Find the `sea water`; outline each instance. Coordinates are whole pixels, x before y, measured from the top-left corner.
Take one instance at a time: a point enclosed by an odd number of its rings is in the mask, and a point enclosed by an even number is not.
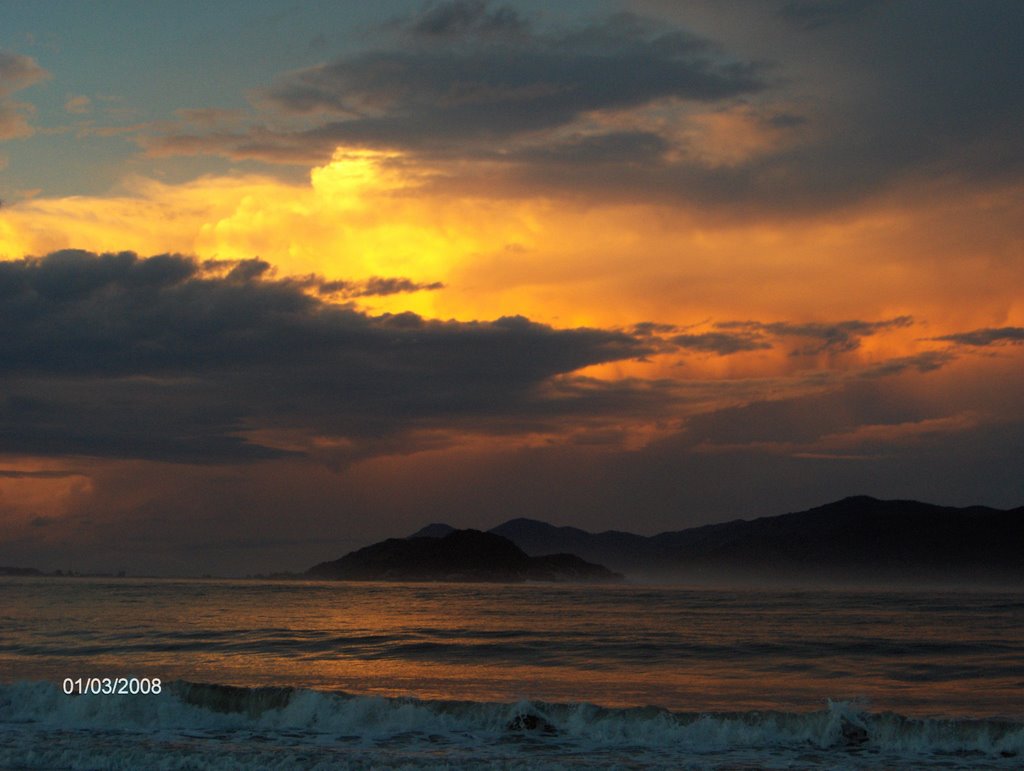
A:
[[[62,578],[0,578],[0,768],[90,769],[355,768],[873,768],[1014,769],[1024,767],[1024,593],[1008,591],[725,589],[637,586],[441,584]],[[89,678],[160,680],[160,694],[77,693]]]

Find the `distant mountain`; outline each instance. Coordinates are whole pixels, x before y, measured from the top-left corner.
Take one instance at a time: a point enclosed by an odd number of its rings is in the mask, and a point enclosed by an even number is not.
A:
[[[424,537],[431,538],[441,538],[457,530],[450,525],[442,523],[432,523],[422,528],[407,538],[420,538]]]
[[[773,573],[893,579],[1024,580],[1024,507],[1008,511],[979,506],[955,508],[904,500],[880,500],[860,495],[801,512],[746,521],[741,520],[655,536],[653,540],[668,553],[673,564],[699,570],[739,570],[768,575]]]
[[[639,569],[647,570],[671,565],[671,557],[651,538],[621,531],[607,531],[595,534],[573,527],[557,527],[541,521],[524,518],[517,518],[506,522],[488,531],[508,538],[530,555],[555,551],[576,553],[585,559],[604,564],[622,572],[635,572]]]
[[[314,578],[353,580],[434,581],[491,581],[500,582],[535,581],[561,581],[602,582],[622,580],[623,576],[571,554],[549,554],[541,556],[529,556],[511,541],[498,535],[472,530],[453,530],[442,537],[413,537],[406,539],[389,539],[350,553],[337,560],[321,563],[309,569],[307,575]]]
[[[981,506],[961,508],[939,506],[908,500],[881,500],[859,495],[801,512],[748,520],[738,520],[649,536],[613,531],[594,533],[571,527],[558,527],[532,519],[512,519],[489,531],[510,539],[528,554],[568,551],[634,577],[700,579],[759,577],[885,580],[1024,581],[1024,507],[1003,511]]]

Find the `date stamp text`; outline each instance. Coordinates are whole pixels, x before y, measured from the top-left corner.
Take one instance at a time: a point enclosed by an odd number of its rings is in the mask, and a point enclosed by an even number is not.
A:
[[[74,678],[68,677],[63,680],[62,685],[63,692],[68,695],[100,694],[109,695],[161,694],[163,687],[161,678],[113,677],[84,677]]]

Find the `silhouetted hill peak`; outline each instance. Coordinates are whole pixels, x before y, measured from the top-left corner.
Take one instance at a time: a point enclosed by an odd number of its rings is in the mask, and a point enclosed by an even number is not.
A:
[[[405,539],[389,539],[350,553],[337,560],[318,564],[306,572],[310,577],[351,580],[444,581],[612,581],[621,580],[622,576],[571,554],[553,554],[531,557],[508,539],[496,534],[472,530],[455,530],[442,537],[417,537]]]
[[[457,529],[445,523],[431,523],[412,534],[407,538],[418,538],[422,537],[439,538],[446,536]]]

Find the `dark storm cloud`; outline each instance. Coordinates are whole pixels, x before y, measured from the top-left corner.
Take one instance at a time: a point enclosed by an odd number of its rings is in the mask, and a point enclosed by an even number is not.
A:
[[[240,432],[264,428],[316,430],[375,442],[436,421],[449,427],[464,418],[482,421],[523,416],[558,417],[536,392],[548,380],[588,365],[642,356],[650,346],[625,333],[592,329],[559,330],[515,316],[488,322],[430,321],[410,313],[376,316],[325,302],[308,293],[308,282],[268,277],[266,262],[203,263],[178,255],[160,255],[144,260],[129,252],[102,255],[70,250],[0,265],[0,315],[7,320],[0,344],[0,372],[5,377],[0,412],[0,451],[45,454],[86,454],[196,461],[274,457],[291,452],[244,439]],[[360,286],[362,294],[409,290],[403,280],[376,279]]]
[[[34,376],[8,378],[0,398],[0,451],[33,455],[76,455],[157,460],[186,463],[204,463],[261,460],[288,456],[295,453],[250,442],[235,434],[248,424],[255,399],[251,395],[231,396],[226,389],[245,387],[240,379],[199,378],[172,380],[153,378],[103,378],[98,372],[86,377]]]
[[[975,183],[1019,178],[1024,168],[1024,153],[1018,140],[1019,127],[1024,118],[1024,53],[1017,31],[1024,27],[1024,5],[1014,0],[987,0],[970,4],[956,0],[913,0],[901,3],[807,1],[784,4],[783,11],[799,28],[792,43],[830,58],[830,66],[844,73],[853,87],[820,107],[822,119],[842,120],[841,128],[819,141],[768,161],[768,166],[787,167],[810,189],[833,196],[861,197],[899,180],[952,179]]]
[[[1024,4],[1014,1],[909,0],[898,4],[848,0],[798,0],[745,7],[743,17],[768,42],[760,54],[724,49],[714,41],[672,23],[623,14],[559,30],[540,27],[520,11],[481,2],[442,3],[393,24],[368,49],[284,76],[262,93],[266,121],[242,131],[215,131],[199,126],[141,140],[152,153],[209,153],[287,163],[321,163],[339,144],[398,149],[432,159],[486,160],[492,162],[486,183],[474,174],[448,181],[482,191],[556,192],[609,199],[685,201],[718,210],[750,214],[810,212],[852,204],[898,185],[954,182],[977,186],[1020,179],[1024,166],[1018,127],[1024,123],[1024,50],[1015,31],[1024,28]],[[772,138],[761,150],[722,162],[694,147],[692,137],[705,130],[692,118],[731,108],[745,109],[752,129],[764,129]],[[589,119],[601,112],[625,116],[625,123],[595,124]],[[301,123],[302,128],[282,129],[281,117]],[[641,112],[651,104],[659,107],[656,117]]]
[[[393,43],[286,75],[262,94],[266,103],[280,114],[316,116],[314,126],[289,133],[256,126],[245,133],[184,133],[146,139],[147,148],[158,153],[213,152],[287,162],[325,157],[336,145],[365,145],[480,158],[502,159],[509,153],[522,154],[517,163],[542,163],[554,153],[581,161],[631,151],[649,163],[669,144],[655,133],[614,131],[530,149],[514,146],[524,136],[565,128],[589,111],[630,109],[668,98],[711,104],[760,91],[765,87],[757,66],[728,57],[709,40],[677,28],[668,28],[633,14],[619,13],[597,22],[562,31],[536,29],[514,9],[459,1],[433,6],[418,16],[392,24]]]
[[[772,344],[756,333],[706,332],[708,333],[676,335],[669,340],[679,347],[704,352],[715,353],[723,356],[735,353],[772,348]]]
[[[937,341],[946,341],[961,345],[981,347],[1012,344],[1016,345],[1024,344],[1024,328],[1016,327],[1004,327],[1000,328],[984,328],[962,333],[958,333],[932,338]]]
[[[278,279],[264,260],[198,261],[172,253],[143,259],[130,252],[100,254],[71,250],[0,264],[0,315],[8,320],[0,344],[0,451],[49,455],[90,455],[199,463],[256,460],[311,452],[302,436],[338,437],[337,449],[323,450],[324,459],[336,464],[373,454],[410,452],[450,441],[436,432],[476,431],[496,435],[583,430],[600,437],[611,420],[662,420],[683,404],[702,409],[722,398],[751,400],[767,386],[758,382],[727,383],[629,379],[602,381],[573,374],[583,367],[683,348],[720,354],[770,347],[774,338],[787,335],[815,338],[822,349],[850,350],[858,337],[909,323],[906,319],[809,324],[731,322],[735,329],[672,336],[674,327],[646,322],[629,332],[593,329],[558,330],[518,316],[483,322],[436,321],[410,313],[374,315],[323,300],[324,293],[352,297],[436,288],[400,278],[328,283],[316,277]],[[818,373],[778,387],[831,388],[843,377],[869,379],[935,369],[953,358],[950,353],[928,352],[849,373]]]
[[[8,98],[13,94],[30,86],[48,76],[48,72],[37,64],[35,60],[30,57],[10,52],[0,51],[0,140],[24,136],[33,133],[27,118],[32,112],[32,107]]]
[[[799,98],[803,110],[778,149],[759,154],[732,165],[709,167],[687,158],[684,147],[678,158],[638,168],[619,168],[610,174],[582,166],[569,174],[539,164],[519,169],[525,184],[558,185],[624,194],[681,198],[724,208],[800,210],[834,206],[854,202],[898,183],[953,179],[974,185],[1020,178],[1024,163],[1017,129],[1024,120],[1024,52],[1013,31],[1024,27],[1024,5],[1013,2],[939,2],[880,4],[841,4],[846,10],[828,11],[834,23],[777,34],[777,50],[802,54],[778,53],[780,67],[793,58],[790,80],[761,95],[764,100]],[[826,62],[837,83],[829,93],[804,94],[802,77],[819,74]]]
[[[792,350],[791,355],[812,355],[824,352],[835,353],[848,352],[858,348],[862,337],[874,335],[879,332],[913,325],[913,319],[908,316],[901,316],[892,319],[874,322],[859,320],[850,320],[827,323],[805,323],[740,321],[722,322],[715,327],[728,330],[738,330],[747,335],[755,335],[764,333],[781,338],[804,338],[816,341],[812,344]]]
[[[709,102],[759,90],[761,85],[752,66],[721,60],[708,41],[677,30],[664,30],[626,13],[566,34],[528,31],[524,22],[517,25],[518,35],[494,37],[481,31],[506,28],[498,20],[501,13],[518,20],[512,11],[487,12],[484,4],[458,3],[439,7],[413,25],[414,40],[395,50],[382,50],[346,57],[286,76],[266,93],[269,101],[286,112],[336,114],[347,118],[328,129],[337,142],[379,140],[401,146],[450,145],[476,138],[506,139],[520,134],[566,125],[585,111],[636,106],[667,97]],[[444,17],[443,34],[422,35],[422,24],[436,17]]]

